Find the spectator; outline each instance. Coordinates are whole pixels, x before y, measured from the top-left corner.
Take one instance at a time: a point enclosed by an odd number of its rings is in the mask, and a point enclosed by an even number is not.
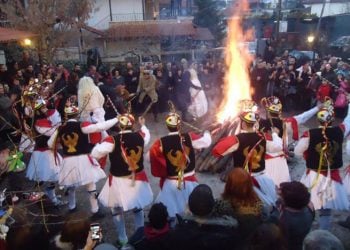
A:
[[[228,178],[225,187],[224,192],[222,195],[222,199],[218,200],[217,201],[214,208],[214,214],[219,216],[228,215],[233,217],[237,219],[239,223],[239,230],[244,238],[249,237],[255,230],[263,221],[264,210],[263,203],[259,199],[253,188],[252,180],[250,176],[244,169],[240,168],[235,168],[228,174]]]
[[[69,249],[74,250],[79,249],[83,249],[86,244],[89,235],[90,227],[90,221],[88,215],[80,212],[81,213],[74,213],[69,215],[65,220],[62,228],[59,234],[55,236],[51,243],[50,250]]]
[[[28,84],[30,80],[35,78],[35,74],[34,69],[32,64],[29,64],[25,69],[24,74],[23,72],[23,76],[25,80],[25,84]]]
[[[286,250],[291,248],[287,248],[281,230],[275,224],[269,223],[265,223],[261,225],[260,225],[253,234],[251,241],[250,248],[248,249],[253,250]]]
[[[321,75],[324,78],[334,84],[336,84],[337,75],[336,74],[331,66],[331,64],[326,64],[324,69],[322,70]]]
[[[121,72],[119,68],[114,68],[111,73],[112,73],[112,87],[115,88],[120,85],[125,85],[125,81],[123,76],[119,73]]]
[[[266,68],[266,62],[264,61],[258,61],[257,64],[256,68],[254,68],[251,74],[252,84],[254,88],[254,97],[253,99],[257,102],[259,102],[262,98],[266,96],[266,93],[268,81],[268,72]]]
[[[169,242],[177,242],[177,249],[197,249],[206,250],[223,249],[221,250],[230,249],[242,249],[242,240],[240,237],[240,231],[236,230],[237,222],[234,218],[228,216],[222,217],[213,215],[212,213],[215,203],[215,201],[210,187],[204,184],[199,184],[192,192],[189,197],[188,203],[191,214],[182,218],[178,215],[179,223],[175,228],[174,231],[169,233]]]
[[[87,76],[93,79],[93,81],[96,85],[100,81],[102,77],[101,76],[97,71],[97,69],[95,65],[91,65],[89,68],[89,71],[84,75]]]
[[[138,81],[139,76],[136,74],[132,68],[128,68],[127,71],[127,72],[124,78],[125,78],[125,82],[126,90],[130,93],[136,93],[138,85],[139,79]]]
[[[279,224],[288,244],[288,250],[297,250],[302,248],[302,244],[305,237],[310,230],[315,216],[315,211],[311,202],[310,201],[310,194],[307,189],[302,183],[295,181],[291,182],[285,182],[280,184],[279,192],[281,199],[281,203],[279,209],[280,213],[280,217]]]
[[[142,227],[138,229],[130,239],[129,243],[134,246],[136,250],[151,249],[155,250],[157,249],[161,250],[166,249],[166,243],[168,239],[168,235],[170,230],[170,227],[168,221],[168,214],[166,206],[163,205],[163,203],[154,203],[151,208],[148,215],[149,223]]]
[[[341,241],[335,236],[330,232],[325,230],[314,230],[308,234],[304,240],[303,245],[303,250],[344,250],[344,247]]]
[[[73,71],[72,69],[72,73],[76,73],[78,75],[79,79],[83,77],[84,75],[81,69],[81,67],[79,63],[75,63],[74,66]]]
[[[268,63],[272,63],[275,58],[275,53],[273,47],[270,45],[269,45],[265,48],[264,57],[264,61],[266,61]]]
[[[32,67],[35,63],[33,59],[31,57],[28,51],[24,51],[22,54],[22,60],[17,64],[19,64],[19,68],[21,69],[25,69],[30,65],[32,65]]]

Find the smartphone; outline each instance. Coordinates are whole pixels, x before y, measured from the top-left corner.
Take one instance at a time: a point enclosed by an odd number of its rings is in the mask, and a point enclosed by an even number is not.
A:
[[[90,229],[92,233],[92,240],[96,240],[98,241],[100,240],[100,236],[101,228],[99,223],[94,223],[90,225]]]

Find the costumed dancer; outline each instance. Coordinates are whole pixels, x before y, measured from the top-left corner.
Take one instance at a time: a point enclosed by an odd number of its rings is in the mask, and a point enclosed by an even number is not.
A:
[[[289,150],[288,148],[290,135],[292,134],[292,139],[296,141],[299,139],[298,131],[299,125],[303,124],[316,114],[319,109],[317,106],[299,115],[287,118],[281,118],[282,110],[282,104],[279,98],[275,96],[270,96],[261,100],[261,103],[264,107],[266,111],[266,119],[259,119],[259,127],[262,132],[266,132],[271,131],[271,127],[274,127],[278,129],[278,136],[282,138],[283,146],[282,150],[277,152],[271,152],[267,151],[265,155],[265,163],[266,173],[274,182],[278,187],[281,182],[288,182],[291,180],[289,170],[287,163],[287,158],[289,154]]]
[[[89,121],[92,119],[97,122],[105,121],[105,111],[103,107],[105,100],[103,95],[98,86],[96,86],[92,78],[86,76],[79,79],[78,92],[78,107],[80,111],[81,109],[80,121]],[[92,113],[92,118],[91,116]]]
[[[68,188],[69,207],[70,211],[74,211],[76,207],[75,188],[85,185],[90,196],[91,211],[95,217],[101,216],[98,212],[99,208],[97,200],[96,183],[98,181],[106,176],[99,164],[90,154],[93,146],[90,142],[90,134],[107,130],[118,122],[117,118],[94,124],[87,122],[78,122],[79,110],[76,106],[65,107],[65,113],[68,120],[61,126],[56,131],[49,139],[48,144],[50,148],[56,148],[58,143],[62,146],[62,152],[63,160],[59,174],[59,184]]]
[[[167,208],[170,217],[174,219],[176,215],[184,213],[188,200],[188,198],[192,191],[198,184],[195,175],[195,156],[194,149],[208,148],[211,143],[211,136],[208,131],[204,132],[203,136],[193,133],[181,133],[180,129],[181,121],[180,116],[173,111],[166,116],[166,125],[169,131],[168,135],[156,140],[150,149],[150,158],[152,175],[160,178],[160,184],[161,190],[155,202],[162,202]]]
[[[144,225],[144,213],[143,208],[150,204],[153,200],[153,194],[144,169],[144,162],[143,158],[144,148],[150,141],[150,133],[145,124],[144,118],[140,117],[138,122],[141,126],[141,130],[133,133],[132,128],[135,122],[134,117],[130,114],[126,113],[118,117],[120,132],[116,135],[105,138],[102,143],[96,145],[93,150],[91,155],[98,159],[108,154],[110,159],[110,172],[109,177],[101,191],[99,198],[100,202],[105,206],[111,208],[114,222],[117,229],[119,244],[124,247],[128,241],[125,225],[124,212],[133,211],[135,222],[135,230]]]
[[[265,156],[266,152],[278,152],[282,150],[282,139],[279,137],[275,128],[272,129],[272,134],[262,133],[258,130],[256,125],[258,121],[258,108],[256,103],[250,100],[243,100],[241,103],[241,108],[240,115],[241,125],[240,133],[221,139],[213,149],[212,154],[216,157],[222,157],[229,154],[232,154],[234,167],[239,167],[244,168],[251,174],[254,185],[254,189],[261,201],[270,206],[274,206],[277,199],[275,185],[271,178],[265,173]]]
[[[331,209],[344,210],[348,210],[350,205],[344,185],[342,183],[342,179],[339,173],[339,169],[343,166],[342,149],[343,139],[347,136],[350,130],[350,114],[349,111],[343,123],[337,126],[331,126],[334,119],[333,99],[327,98],[323,106],[317,114],[317,118],[320,123],[320,127],[306,131],[301,138],[295,148],[295,155],[304,156],[306,163],[306,171],[300,180],[305,186],[309,188],[311,195],[311,199],[316,210],[320,212],[319,224],[321,229],[330,229],[331,213]]]
[[[58,205],[61,203],[57,198],[55,192],[55,184],[58,180],[58,174],[62,160],[61,156],[56,152],[56,159],[54,152],[48,146],[47,142],[54,133],[61,122],[61,118],[57,110],[48,110],[45,101],[39,97],[35,102],[34,111],[34,121],[33,132],[35,143],[34,150],[32,153],[28,166],[26,176],[28,179],[39,182],[45,182],[45,192],[46,194],[53,204]]]
[[[206,96],[198,77],[195,67],[197,63],[192,63],[190,70],[189,68],[190,78],[191,84],[189,89],[191,97],[191,103],[189,107],[188,106],[188,111],[195,119],[199,118],[203,116],[207,113],[208,109],[208,104]]]

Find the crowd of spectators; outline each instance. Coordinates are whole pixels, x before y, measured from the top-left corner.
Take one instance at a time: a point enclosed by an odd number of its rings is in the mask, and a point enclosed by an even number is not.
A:
[[[279,190],[279,204],[273,209],[263,204],[253,190],[253,183],[248,173],[243,169],[237,168],[231,171],[221,197],[217,199],[214,198],[211,188],[205,184],[198,185],[191,193],[188,200],[188,208],[186,214],[178,215],[176,225],[170,222],[166,206],[161,203],[154,203],[148,213],[148,220],[144,227],[138,228],[129,239],[129,244],[122,249],[148,250],[203,249],[203,250],[216,249],[278,250],[297,249],[309,250],[314,249],[329,249],[340,250],[345,249],[339,239],[327,231],[321,230],[310,231],[314,218],[314,212],[307,188],[299,182],[289,182],[281,183]],[[112,244],[103,242],[103,234],[107,229],[103,227],[100,235],[101,241],[92,241],[91,236],[89,215],[78,212],[73,214],[69,214],[61,224],[49,223],[50,232],[45,231],[43,226],[32,224],[25,220],[23,215],[14,215],[18,222],[25,225],[11,227],[7,235],[7,249],[74,249],[97,250],[118,249]]]
[[[350,89],[349,80],[350,82],[350,65],[339,58],[329,55],[319,58],[315,58],[313,63],[312,59],[302,58],[297,59],[286,50],[282,55],[275,55],[274,50],[272,46],[268,46],[263,56],[257,56],[250,70],[251,78],[251,82],[254,89],[254,100],[259,102],[262,97],[274,95],[279,97],[284,105],[286,111],[295,111],[293,110],[303,111],[308,109],[313,106],[318,100],[322,101],[325,96],[330,96],[335,101],[336,113],[338,117],[345,117],[347,105],[344,99],[344,94],[347,94]]]
[[[309,232],[315,216],[307,188],[299,182],[282,183],[279,188],[280,202],[274,207],[267,207],[259,199],[253,190],[252,180],[247,172],[239,168],[231,170],[220,199],[215,200],[210,187],[202,184],[195,188],[188,201],[188,214],[178,215],[176,225],[169,225],[167,209],[162,203],[155,203],[148,213],[149,223],[144,227],[138,229],[130,239],[131,248],[139,249],[287,249],[314,249],[317,244],[325,244],[335,238],[327,232]],[[91,77],[104,95],[110,99],[113,104],[105,102],[106,119],[115,116],[115,106],[121,114],[128,108],[127,101],[131,103],[134,112],[141,114],[152,103],[152,111],[156,122],[158,113],[168,111],[167,102],[171,100],[181,112],[184,120],[194,119],[186,110],[190,101],[185,93],[191,85],[189,69],[195,70],[206,94],[210,106],[214,108],[222,93],[221,88],[224,80],[225,66],[221,61],[216,62],[209,59],[202,62],[188,62],[184,59],[178,62],[166,63],[147,63],[136,66],[129,62],[123,67],[113,67],[109,70],[99,70],[92,64],[85,73],[79,64],[75,64],[72,70],[65,68],[63,64],[49,65],[38,65],[31,58],[29,54],[25,52],[21,61],[5,65],[0,65],[0,136],[5,141],[10,134],[13,143],[19,143],[20,138],[15,128],[25,130],[26,108],[19,104],[24,95],[30,93],[32,87],[38,83],[47,85],[40,94],[48,100],[64,117],[62,105],[65,105],[67,99],[76,98],[79,79],[85,75]],[[341,98],[349,92],[350,69],[349,65],[334,57],[324,57],[313,64],[308,61],[298,61],[286,51],[280,56],[275,56],[272,47],[268,47],[264,56],[256,58],[250,69],[252,86],[255,90],[253,98],[257,101],[266,96],[275,95],[279,97],[288,109],[307,110],[318,100],[322,100],[326,96],[330,96],[334,99],[339,116],[344,116],[347,105],[342,103]],[[108,244],[95,246],[97,242],[92,242],[89,232],[89,221],[69,217],[63,226],[60,234],[47,242],[42,238],[38,242],[38,232],[29,228],[23,229],[21,241],[15,240],[19,231],[14,227],[8,232],[8,249],[20,249],[17,244],[22,244],[23,249],[31,244],[44,244],[47,249],[114,249]],[[338,249],[343,249],[341,244],[332,243]],[[78,225],[72,226],[76,221],[80,221]]]

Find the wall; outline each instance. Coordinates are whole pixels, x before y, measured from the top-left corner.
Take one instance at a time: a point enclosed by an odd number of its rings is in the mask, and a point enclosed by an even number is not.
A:
[[[341,14],[348,13],[350,12],[350,2],[346,2],[348,3],[326,3],[324,11],[323,16],[329,16]],[[310,7],[311,5],[311,13],[313,14],[317,14],[317,16],[320,16],[323,4],[321,3],[317,4],[313,4],[309,5],[305,4],[306,7]]]
[[[113,62],[124,61],[126,56],[127,57],[133,54],[128,52],[132,51],[138,55],[159,55],[161,50],[160,43],[159,39],[153,40],[149,39],[145,40],[140,40],[132,40],[110,41],[106,42],[105,47],[100,50],[103,58],[102,59],[103,62]]]
[[[130,21],[143,20],[143,0],[111,0],[111,7],[112,11],[113,21]],[[90,19],[87,21],[88,25],[93,27],[97,29],[107,29],[109,26],[110,17],[109,0],[95,0],[95,4],[92,12],[90,15]]]

